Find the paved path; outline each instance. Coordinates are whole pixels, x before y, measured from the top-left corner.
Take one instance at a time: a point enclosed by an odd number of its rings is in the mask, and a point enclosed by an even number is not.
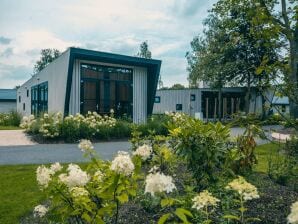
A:
[[[38,164],[58,162],[64,163],[75,162],[79,162],[86,161],[86,159],[82,157],[82,152],[78,149],[77,144],[35,144],[37,145],[17,146],[0,146],[0,165],[9,164]],[[130,142],[107,142],[105,143],[94,143],[95,149],[98,153],[103,159],[111,159],[119,150],[126,151],[130,149]],[[243,133],[244,129],[235,127],[231,129],[231,135],[236,136]],[[276,130],[282,128],[279,126],[267,126],[263,128],[266,130]],[[263,144],[269,141],[263,140],[257,140],[257,144]],[[269,132],[267,136],[270,136]]]
[[[24,145],[34,145],[37,143],[32,142],[24,132],[23,130],[0,130],[0,146],[5,146]]]
[[[74,162],[79,162],[88,161],[83,156],[82,152],[78,148],[77,144],[37,144],[39,145],[23,146],[10,146],[0,147],[0,165],[15,164],[43,164],[57,162],[65,163]],[[109,142],[105,143],[94,143],[95,149],[102,159],[110,159],[120,150],[124,151],[128,151],[130,147],[130,142]]]

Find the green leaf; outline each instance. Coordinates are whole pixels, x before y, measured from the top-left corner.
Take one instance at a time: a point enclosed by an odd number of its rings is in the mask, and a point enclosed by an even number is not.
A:
[[[123,203],[128,202],[128,195],[125,193],[120,194],[122,195],[117,196],[117,198],[119,201],[119,202],[123,204]]]
[[[158,224],[164,224],[168,218],[169,218],[171,214],[169,213],[167,213],[160,217],[159,221],[158,219]]]
[[[174,204],[174,199],[170,198],[164,198],[166,199],[162,199],[161,202],[161,207],[163,207],[170,206]]]
[[[91,217],[87,214],[89,213],[84,212],[86,213],[83,213],[82,218],[88,222],[86,223],[90,223],[92,221]]]
[[[240,221],[240,218],[234,215],[224,215],[223,217],[224,219],[228,219]]]
[[[184,221],[182,222],[186,224],[190,223],[187,219],[186,215],[190,217],[193,217],[191,213],[189,211],[182,208],[177,208],[175,212],[174,212],[181,221]]]
[[[256,218],[251,217],[246,219],[245,218],[246,222],[257,221],[259,222],[263,220],[260,220],[262,219]]]

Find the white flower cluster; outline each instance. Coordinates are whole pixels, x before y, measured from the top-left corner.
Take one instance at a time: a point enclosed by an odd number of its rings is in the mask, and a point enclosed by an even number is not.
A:
[[[133,155],[140,156],[142,159],[143,160],[145,161],[146,160],[151,156],[152,152],[152,147],[146,144],[143,145],[138,147],[134,153],[133,151]]]
[[[199,210],[206,207],[211,206],[216,206],[217,204],[220,200],[213,196],[212,195],[212,194],[207,191],[209,190],[204,190],[204,191],[200,193],[192,199],[193,203],[193,204],[192,208]]]
[[[30,131],[32,127],[36,122],[34,115],[32,115],[28,116],[29,117],[25,116],[23,117],[21,122],[20,127],[26,130],[26,131]]]
[[[164,192],[169,193],[176,189],[176,187],[171,176],[164,175],[163,173],[156,172],[158,173],[152,173],[147,175],[145,182],[146,184],[145,189],[145,193],[149,193],[153,196],[156,194],[154,193],[159,193]]]
[[[67,170],[68,171],[68,175],[66,174],[60,174],[59,176],[59,180],[70,188],[77,186],[84,186],[88,183],[90,179],[89,175],[78,166],[79,165],[73,164],[69,164]]]
[[[287,216],[288,223],[293,224],[298,224],[298,201],[297,201],[291,205],[291,212],[288,216],[288,218]]]
[[[256,187],[253,185],[247,182],[243,177],[240,176],[236,179],[235,179],[229,183],[226,187],[226,189],[230,189],[235,191],[239,193],[239,194],[245,201],[259,198],[259,195]]]
[[[94,146],[92,144],[90,140],[82,139],[79,144],[78,147],[82,152],[92,152],[90,151],[94,150]]]
[[[111,165],[110,169],[119,174],[124,174],[122,175],[128,176],[132,174],[134,170],[135,167],[128,153],[123,151],[119,151],[117,155],[112,162]]]
[[[34,212],[34,217],[40,217],[40,218],[45,216],[48,211],[48,208],[43,205],[37,205],[34,209],[33,214]]]
[[[70,189],[71,195],[75,198],[87,196],[89,195],[89,193],[85,188],[81,187],[74,187]]]
[[[84,116],[78,113],[75,116],[71,115],[65,117],[65,121],[74,122],[79,126],[83,124],[84,125],[93,130],[93,135],[97,134],[95,133],[100,131],[98,130],[103,127],[107,128],[111,128],[115,126],[116,122],[116,119],[112,117],[105,115],[102,116],[100,115],[96,112],[92,112],[88,111],[88,113]]]
[[[95,172],[93,176],[93,180],[98,181],[102,181],[104,177],[104,174],[99,170]]]
[[[48,168],[43,165],[39,166],[36,171],[36,176],[38,184],[43,188],[47,188],[50,181],[51,181],[52,177],[54,174],[62,169],[62,167],[59,163],[55,163],[51,165],[50,168]]]
[[[9,114],[4,113],[0,113],[0,125],[5,125],[10,118]]]
[[[184,113],[178,112],[170,112],[166,111],[165,114],[165,115],[170,116],[173,120],[173,121],[177,123],[177,122],[179,123],[183,123],[185,121],[186,115]]]
[[[58,137],[59,135],[59,126],[62,122],[62,118],[63,118],[61,111],[57,113],[52,115],[50,115],[46,113],[42,116],[44,117],[40,119],[41,123],[41,128],[40,126],[39,132],[45,137],[51,138]]]

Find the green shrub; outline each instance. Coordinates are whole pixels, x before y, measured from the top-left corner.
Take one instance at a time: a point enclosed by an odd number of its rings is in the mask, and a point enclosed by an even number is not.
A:
[[[21,116],[18,112],[14,111],[12,111],[8,113],[0,113],[0,125],[3,126],[19,126],[21,122],[22,117]]]
[[[204,187],[208,186],[209,183],[216,181],[218,174],[222,172],[225,164],[225,160],[229,147],[227,143],[229,138],[229,129],[220,123],[212,124],[214,123],[204,123],[201,121],[185,115],[180,115],[178,114],[173,117],[174,122],[168,124],[171,140],[171,146],[177,155],[186,160],[188,168],[191,171],[199,186]]]

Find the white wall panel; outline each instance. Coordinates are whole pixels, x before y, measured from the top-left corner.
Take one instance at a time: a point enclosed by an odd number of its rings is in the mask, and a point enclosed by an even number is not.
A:
[[[133,70],[133,122],[136,123],[142,123],[146,122],[147,118],[147,68],[135,67]]]
[[[67,78],[69,59],[69,55],[70,51],[68,49],[59,57],[51,63],[45,68],[40,72],[35,75],[20,87],[17,91],[17,110],[24,115],[31,115],[31,87],[42,83],[48,81],[48,103],[49,113],[60,112],[64,113],[65,96],[66,90]],[[23,112],[23,103],[25,103],[26,110]],[[29,90],[29,96],[27,96],[27,90]],[[19,102],[19,96],[21,96],[21,102]]]

